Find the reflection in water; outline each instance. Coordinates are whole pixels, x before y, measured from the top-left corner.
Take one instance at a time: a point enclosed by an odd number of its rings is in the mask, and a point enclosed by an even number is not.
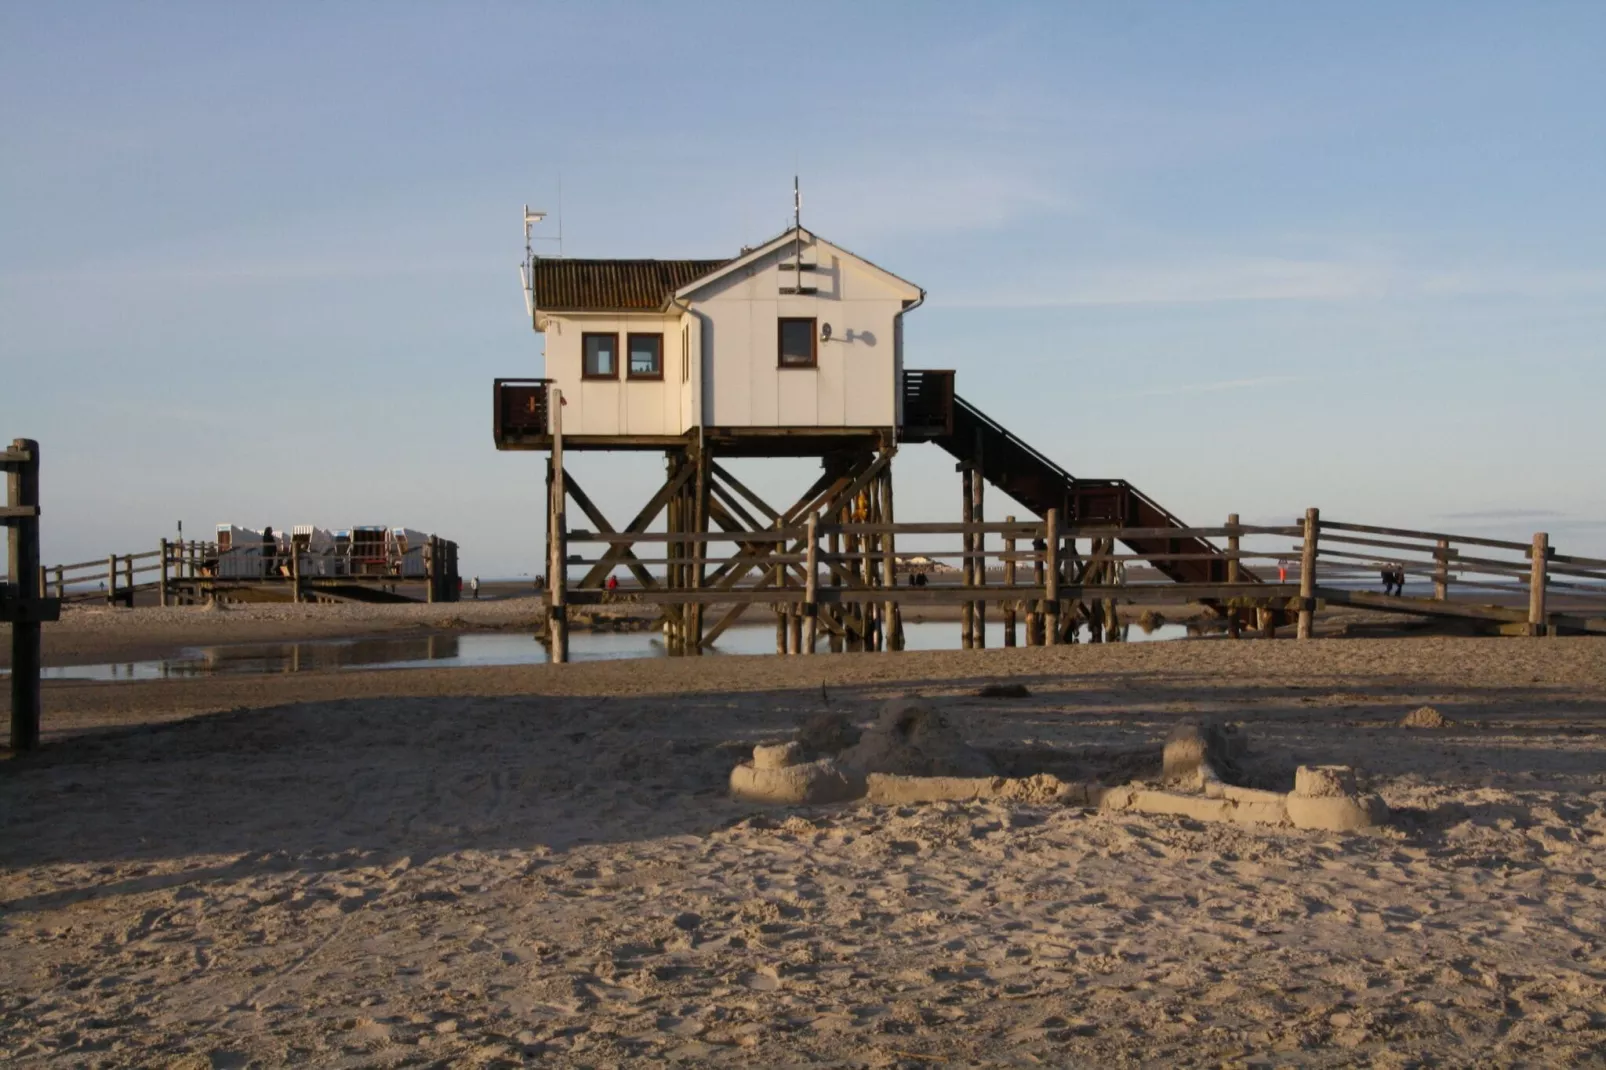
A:
[[[260,675],[365,668],[497,666],[548,662],[550,652],[530,634],[493,633],[489,634],[454,634],[280,643],[242,644],[192,649],[171,659],[98,665],[46,668],[43,678],[109,681],[180,678],[220,674]],[[570,636],[571,660],[607,660],[666,656],[666,650],[655,632],[598,633],[577,631]],[[957,621],[917,621],[905,623],[906,648],[910,650],[958,649],[960,626]],[[774,626],[755,625],[728,629],[713,654],[740,655],[774,654]],[[1167,624],[1148,635],[1131,628],[1129,642],[1182,638],[1188,633],[1183,626]],[[1002,647],[1003,623],[994,621],[987,626],[988,647]]]

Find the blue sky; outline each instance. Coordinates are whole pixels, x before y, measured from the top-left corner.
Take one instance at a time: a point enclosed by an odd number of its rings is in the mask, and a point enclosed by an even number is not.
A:
[[[191,534],[221,523],[409,524],[459,539],[468,571],[494,576],[528,571],[541,551],[540,467],[534,456],[496,453],[490,441],[490,379],[540,372],[540,338],[529,330],[516,277],[523,203],[555,210],[561,176],[565,251],[576,256],[722,256],[783,229],[798,171],[810,227],[926,288],[930,299],[907,323],[908,364],[957,370],[960,392],[1078,475],[1127,478],[1187,520],[1289,519],[1315,504],[1333,518],[1523,536],[1545,528],[1565,550],[1606,551],[1606,6],[1598,4],[437,4],[12,4],[0,12],[0,434],[44,441],[47,559],[76,560],[151,546],[181,518]],[[898,509],[906,520],[955,516],[959,481],[935,447],[911,447],[899,458]],[[662,469],[654,457],[578,457],[573,469],[609,513],[632,513]],[[809,475],[784,463],[744,469],[779,499]]]

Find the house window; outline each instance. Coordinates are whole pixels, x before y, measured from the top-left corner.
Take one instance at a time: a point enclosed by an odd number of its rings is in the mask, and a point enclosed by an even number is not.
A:
[[[778,365],[783,368],[813,368],[817,365],[816,332],[816,320],[812,318],[780,318],[778,332]]]
[[[617,358],[618,336],[614,334],[586,333],[582,335],[583,363],[582,371],[584,379],[618,379],[618,363]]]
[[[628,378],[633,379],[661,380],[663,376],[663,334],[629,334],[627,339],[628,353]]]

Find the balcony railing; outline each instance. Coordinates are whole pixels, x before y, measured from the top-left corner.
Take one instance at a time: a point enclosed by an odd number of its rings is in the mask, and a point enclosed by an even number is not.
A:
[[[494,380],[494,437],[497,448],[505,449],[515,444],[546,438],[550,433],[549,400],[549,379],[498,379]]]

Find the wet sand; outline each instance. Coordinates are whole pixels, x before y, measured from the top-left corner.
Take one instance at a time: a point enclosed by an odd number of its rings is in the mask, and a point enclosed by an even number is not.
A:
[[[0,764],[0,1055],[10,1065],[205,1066],[604,1065],[675,1061],[688,1065],[1601,1065],[1606,1022],[1606,640],[1416,639],[1365,641],[1190,643],[921,654],[672,660],[47,686],[44,751]],[[729,801],[724,778],[745,749],[828,707],[867,721],[888,695],[931,695],[980,743],[1093,747],[1158,741],[1177,720],[1210,713],[1243,722],[1267,759],[1359,765],[1397,814],[1380,835],[1348,836],[987,802],[884,809],[859,803],[779,812]],[[1429,703],[1456,722],[1443,730],[1398,728],[1401,715]],[[976,687],[1003,678],[1028,684],[1028,699],[976,699]]]

